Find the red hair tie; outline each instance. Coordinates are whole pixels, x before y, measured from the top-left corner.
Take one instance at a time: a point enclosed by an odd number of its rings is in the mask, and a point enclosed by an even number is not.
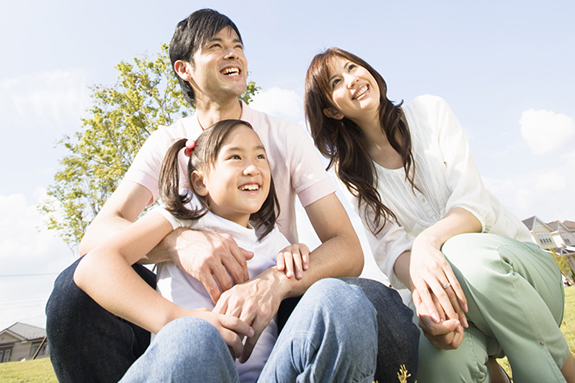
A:
[[[189,139],[188,141],[187,139],[186,146],[184,152],[184,154],[188,157],[190,157],[192,154],[195,148],[195,141],[191,139]]]

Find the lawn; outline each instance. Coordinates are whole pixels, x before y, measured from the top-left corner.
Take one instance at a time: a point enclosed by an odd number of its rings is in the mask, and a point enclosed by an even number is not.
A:
[[[0,363],[0,381],[3,383],[56,383],[57,381],[49,359],[47,358],[32,361]],[[566,338],[571,350],[575,355],[575,286],[565,288],[565,309],[564,320],[561,328]],[[500,360],[501,364],[505,367],[511,376],[506,360]]]

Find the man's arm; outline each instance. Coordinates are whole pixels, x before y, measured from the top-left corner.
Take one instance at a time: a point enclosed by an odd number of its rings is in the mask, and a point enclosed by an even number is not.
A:
[[[256,335],[247,339],[241,360],[245,361],[250,355],[261,333],[275,315],[282,300],[289,297],[300,296],[315,282],[325,277],[342,277],[357,276],[362,272],[364,259],[363,254],[359,240],[345,210],[334,192],[307,206],[306,211],[315,231],[323,243],[310,254],[309,267],[303,274],[303,279],[287,278],[284,271],[280,271],[275,267],[270,268],[248,282],[236,286],[224,293],[214,308],[214,312],[224,314],[237,316],[243,321],[251,325]]]

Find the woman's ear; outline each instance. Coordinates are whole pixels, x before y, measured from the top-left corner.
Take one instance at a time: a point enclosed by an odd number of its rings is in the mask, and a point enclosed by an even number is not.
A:
[[[208,190],[206,184],[205,186],[204,178],[204,174],[196,170],[192,172],[191,177],[192,186],[194,190],[197,194],[201,196],[205,196],[208,195]]]
[[[174,70],[181,79],[188,82],[192,80],[191,70],[192,68],[190,63],[186,61],[181,60],[177,60],[174,64]]]
[[[341,112],[334,108],[324,108],[323,111],[324,115],[328,117],[333,119],[340,120],[344,118],[345,117]]]

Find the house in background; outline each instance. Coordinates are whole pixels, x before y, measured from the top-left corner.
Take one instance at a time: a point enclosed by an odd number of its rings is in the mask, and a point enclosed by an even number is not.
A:
[[[29,360],[38,358],[49,357],[49,352],[48,345],[46,339],[46,331],[42,328],[18,322],[0,332],[0,363],[15,361]]]
[[[546,223],[537,217],[533,216],[523,221],[531,233],[534,240],[542,249],[553,253],[558,256],[562,256],[567,258],[571,266],[572,270],[575,270],[575,222],[571,221],[565,221],[561,222],[557,221]]]

